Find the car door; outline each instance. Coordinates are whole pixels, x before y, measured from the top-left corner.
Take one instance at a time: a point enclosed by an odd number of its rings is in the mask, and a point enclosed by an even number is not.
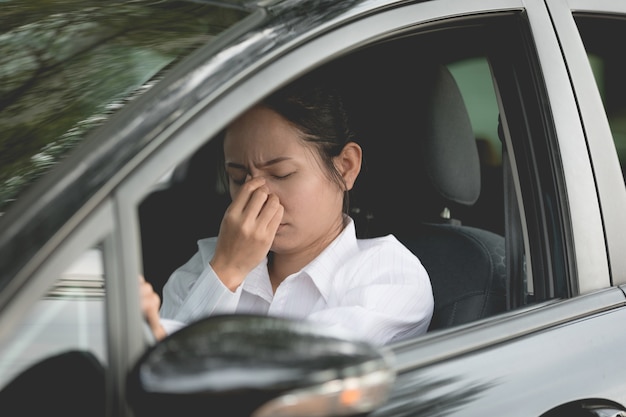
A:
[[[619,322],[624,319],[624,301],[619,289],[609,285],[621,283],[621,261],[607,263],[607,257],[620,256],[609,248],[595,254],[596,264],[581,265],[579,261],[586,256],[593,235],[606,233],[607,243],[612,241],[611,234],[618,234],[624,219],[616,207],[623,207],[623,188],[616,156],[591,70],[568,10],[557,1],[548,3],[549,11],[539,2],[525,2],[524,11],[529,27],[526,47],[510,44],[512,50],[536,50],[537,60],[531,70],[537,78],[524,78],[520,65],[516,69],[519,89],[527,91],[545,88],[535,99],[521,93],[521,108],[529,126],[544,123],[544,132],[530,128],[523,133],[514,126],[515,110],[511,114],[510,94],[515,94],[494,64],[494,76],[505,118],[514,121],[508,124],[513,161],[520,188],[516,192],[522,207],[520,217],[530,237],[528,250],[532,257],[534,245],[544,246],[553,262],[563,255],[567,259],[565,277],[570,289],[556,300],[517,310],[463,329],[445,331],[442,335],[431,334],[429,339],[393,348],[403,363],[392,401],[375,415],[559,415],[582,413],[616,415],[624,410],[624,385],[608,376],[618,355],[606,341],[620,338]],[[567,237],[557,246],[548,229],[563,219],[569,211],[570,223],[561,230]],[[541,182],[542,175],[557,183],[556,199],[551,201],[549,188],[541,184],[528,194],[528,182]],[[595,179],[598,189],[612,190],[600,198],[601,206],[596,206],[595,185],[588,183],[591,194],[584,197],[583,187],[572,193],[572,189]],[[544,226],[538,225],[529,208],[535,201],[547,208]],[[551,102],[533,119],[533,103],[539,97]],[[532,241],[533,225],[544,229],[543,240]],[[585,230],[579,228],[590,216],[602,221]],[[534,282],[540,276],[547,279],[546,270],[532,268]],[[551,165],[552,174],[540,173],[543,162]],[[539,145],[550,141],[555,145],[542,150]],[[525,155],[523,142],[534,149]],[[614,225],[612,231],[607,231],[601,223]],[[597,161],[591,166],[582,161],[591,158]],[[623,244],[616,236],[615,251]],[[559,32],[555,38],[550,18]],[[576,145],[588,143],[589,151]],[[552,161],[542,160],[546,153]],[[559,288],[558,278],[552,284]],[[531,263],[540,261],[536,255]]]

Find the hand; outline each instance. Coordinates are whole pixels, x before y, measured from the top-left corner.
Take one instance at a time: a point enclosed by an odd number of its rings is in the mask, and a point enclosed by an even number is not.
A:
[[[233,291],[239,286],[249,272],[260,263],[269,251],[283,216],[284,209],[276,195],[270,193],[266,186],[264,178],[255,178],[245,182],[231,204],[227,209],[221,223],[215,253],[210,263],[214,271],[227,288]]]
[[[159,310],[160,308],[161,300],[159,296],[154,290],[152,286],[149,282],[145,281],[144,277],[140,275],[139,277],[140,285],[140,303],[142,312],[148,324],[154,335],[156,340],[161,340],[166,336],[166,332],[160,322]]]

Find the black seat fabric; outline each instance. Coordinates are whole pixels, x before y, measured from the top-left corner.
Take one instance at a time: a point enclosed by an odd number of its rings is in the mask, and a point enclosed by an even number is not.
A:
[[[421,260],[431,279],[435,304],[435,309],[430,329],[444,328],[473,321],[505,310],[506,306],[504,277],[506,272],[504,260],[504,238],[491,232],[471,227],[447,224],[424,224],[421,229],[419,237],[404,240],[405,245]]]
[[[392,233],[420,258],[428,272],[432,283],[435,305],[431,329],[453,326],[485,317],[506,309],[506,271],[504,259],[504,239],[500,234],[463,224],[463,214],[477,202],[481,191],[481,172],[477,144],[464,102],[454,78],[445,66],[425,67],[422,62],[403,61],[392,66],[395,76],[385,76],[383,68],[379,79],[384,81],[370,87],[352,103],[358,135],[364,151],[364,165],[352,197],[352,212],[360,237],[378,236]],[[451,218],[442,218],[442,212],[451,214]]]

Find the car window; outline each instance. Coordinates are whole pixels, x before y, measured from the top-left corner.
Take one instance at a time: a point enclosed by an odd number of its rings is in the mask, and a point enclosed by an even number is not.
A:
[[[574,17],[587,52],[588,56],[607,115],[624,178],[626,178],[626,80],[624,76],[626,65],[619,50],[612,47],[615,39],[620,39],[626,35],[626,19],[615,15],[584,14],[578,13]]]
[[[10,337],[4,337],[0,347],[0,389],[13,380],[26,369],[46,359],[72,351],[88,352],[104,367],[107,362],[107,353],[105,311],[105,291],[102,252],[98,246],[87,250],[63,273],[42,299],[38,302],[20,319]]]
[[[239,9],[227,8],[190,1],[153,1],[149,0],[100,2],[91,0],[54,2],[12,0],[3,3],[0,14],[0,213],[4,212],[17,196],[85,138],[87,134],[136,97],[143,94],[162,78],[175,63],[245,17],[248,13]]]
[[[571,294],[564,255],[566,218],[562,216],[555,176],[559,169],[549,157],[555,144],[552,130],[543,115],[540,78],[535,73],[533,50],[523,29],[526,22],[519,16],[507,15],[474,20],[472,25],[451,25],[439,31],[418,32],[366,46],[316,69],[340,80],[357,139],[363,148],[364,166],[350,197],[351,211],[359,236],[365,238],[393,234],[419,257],[430,274],[441,318],[431,330],[448,327],[496,315],[512,309]],[[138,206],[144,274],[159,292],[173,271],[195,254],[198,239],[216,235],[230,196],[220,183],[220,147],[218,134],[176,169],[168,181],[146,196]],[[452,109],[460,105],[467,114],[470,132],[463,129],[477,155],[479,196],[468,204],[441,194],[430,182],[425,141],[433,138],[437,150],[459,125]],[[468,185],[465,165],[472,157],[458,149],[453,140],[433,155],[443,160],[437,175],[451,174],[444,180]],[[432,97],[433,79],[448,73],[462,98],[451,106]],[[441,236],[459,232],[475,236],[488,250],[480,253]],[[478,313],[471,304],[487,306]],[[242,103],[242,110],[253,103]]]

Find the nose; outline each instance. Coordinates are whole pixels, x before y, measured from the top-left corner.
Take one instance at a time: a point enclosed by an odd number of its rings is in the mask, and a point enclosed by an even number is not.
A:
[[[245,182],[247,182],[253,179],[254,178],[266,178],[266,175],[263,175],[263,173],[259,172],[255,173],[247,173],[245,178]],[[269,193],[273,193],[272,184],[271,186],[272,182],[270,181],[265,181],[265,184],[262,186],[265,187]]]
[[[245,182],[247,182],[255,178],[265,178],[266,176],[261,173],[249,173],[251,172],[247,173],[245,178]],[[265,186],[267,186],[269,185],[269,181],[266,181]]]

